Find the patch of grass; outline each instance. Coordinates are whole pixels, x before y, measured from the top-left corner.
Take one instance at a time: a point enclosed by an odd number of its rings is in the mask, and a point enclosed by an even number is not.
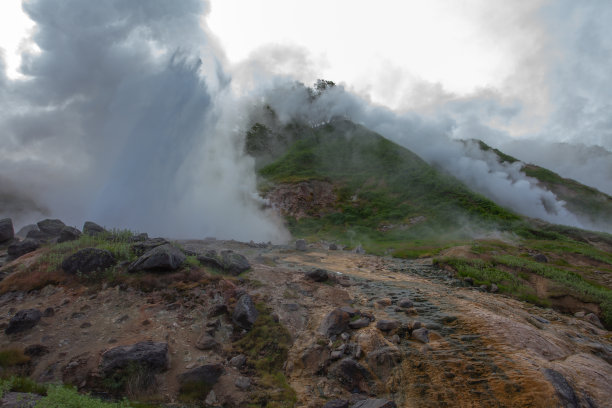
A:
[[[197,268],[201,267],[201,263],[200,262],[197,258],[197,256],[187,256],[184,263],[187,267],[193,268]]]
[[[23,350],[19,349],[6,349],[0,351],[0,367],[4,369],[28,363],[31,358],[24,354]]]
[[[253,392],[253,400],[254,406],[274,408],[272,407],[293,407],[297,400],[295,392],[288,384],[282,371],[283,365],[287,358],[289,348],[291,344],[291,336],[285,327],[273,319],[269,309],[259,302],[256,306],[259,313],[259,316],[252,329],[241,339],[233,343],[234,349],[249,357],[249,363],[255,370],[259,378],[259,385],[262,389]]]
[[[142,395],[155,384],[155,374],[145,366],[131,362],[126,368],[116,370],[102,380],[102,384],[107,391],[114,395],[127,395],[131,397]]]

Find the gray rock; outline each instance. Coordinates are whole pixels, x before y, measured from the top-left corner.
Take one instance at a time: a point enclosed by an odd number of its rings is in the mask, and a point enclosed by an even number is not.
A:
[[[329,337],[333,335],[338,335],[345,331],[349,330],[350,317],[348,313],[340,308],[336,308],[329,313],[323,320],[319,328],[319,332],[324,335]]]
[[[366,400],[359,401],[352,405],[351,408],[398,408],[394,401],[383,399],[364,399]]]
[[[8,326],[5,330],[5,334],[11,334],[25,331],[30,329],[37,325],[41,318],[42,314],[39,310],[35,309],[25,309],[17,312],[10,320]]]
[[[198,339],[196,342],[195,347],[199,349],[200,350],[210,350],[216,348],[219,344],[211,335],[207,333],[203,333]]]
[[[15,259],[26,254],[34,251],[40,248],[41,243],[37,240],[29,238],[26,238],[25,240],[12,244],[8,247],[7,252],[10,259]]]
[[[87,235],[94,236],[106,232],[106,229],[105,229],[101,226],[95,223],[90,221],[86,221],[84,224],[83,229],[82,229],[84,234]]]
[[[168,344],[163,342],[144,341],[130,345],[116,347],[109,350],[102,354],[99,370],[103,375],[107,375],[116,370],[123,369],[133,364],[139,365],[153,372],[158,372],[165,371],[168,367],[169,362],[168,355]]]
[[[391,331],[397,329],[399,326],[399,322],[395,320],[390,320],[382,319],[377,322],[376,326],[379,330],[384,331]]]
[[[239,299],[235,307],[232,317],[233,322],[240,327],[247,330],[250,330],[257,319],[258,315],[258,312],[252,299],[248,294],[243,294]]]
[[[54,236],[42,231],[38,229],[34,230],[30,230],[26,235],[26,239],[32,239],[45,243],[52,241],[58,237],[59,236]]]
[[[401,354],[396,348],[388,347],[383,347],[368,354],[366,359],[368,365],[376,376],[384,382],[391,374],[393,369],[398,365],[399,365],[402,359]]]
[[[238,389],[246,390],[249,389],[251,385],[251,381],[250,378],[241,376],[237,378],[236,379],[234,383]]]
[[[61,231],[57,241],[59,243],[76,240],[80,238],[81,234],[81,232],[77,229],[73,227],[67,226],[61,230]]]
[[[297,241],[296,239],[295,246],[296,250],[301,251],[306,251],[307,249],[307,245],[306,241],[302,239],[298,239]]]
[[[109,251],[95,248],[84,248],[64,259],[61,266],[66,273],[73,274],[82,273],[87,274],[96,271],[101,271],[116,264],[117,261]]]
[[[16,236],[20,238],[25,239],[28,233],[33,230],[38,230],[38,226],[35,224],[28,224],[20,229],[15,235]]]
[[[560,400],[564,408],[579,408],[579,402],[572,387],[563,376],[563,375],[556,371],[551,369],[544,369],[544,374],[555,389]]]
[[[354,330],[362,328],[369,326],[370,322],[370,320],[366,317],[362,317],[358,319],[350,322],[349,323],[349,327]]]
[[[423,343],[429,343],[429,332],[427,328],[423,327],[416,329],[412,331],[412,337],[417,340]]]
[[[331,250],[338,250],[338,248],[337,244],[333,243],[330,243],[328,249]]]
[[[245,355],[242,354],[232,357],[229,362],[230,366],[237,368],[240,368],[246,364],[247,358]]]
[[[602,323],[600,321],[598,317],[598,316],[593,313],[589,313],[585,315],[585,319],[591,323],[592,324],[601,329],[604,329],[604,327]]]
[[[317,268],[306,272],[306,276],[307,278],[316,282],[322,282],[327,281],[329,277],[328,273],[325,269]]]
[[[8,242],[9,241],[14,238],[14,230],[12,220],[9,218],[3,218],[5,219],[0,219],[0,243]]]
[[[548,258],[543,254],[537,254],[533,256],[533,259],[537,262],[543,263],[547,263],[548,262]]]
[[[333,376],[337,378],[341,385],[350,392],[366,392],[370,389],[368,384],[371,380],[371,376],[367,369],[351,358],[344,358],[333,367],[330,371]]]
[[[354,250],[353,252],[357,254],[365,254],[366,252],[361,245],[358,245]]]
[[[31,393],[15,392],[5,392],[0,401],[0,407],[7,408],[31,408],[35,407],[39,400],[43,398],[43,396],[36,394]]]
[[[330,355],[331,360],[337,360],[343,357],[344,353],[344,351],[342,350],[334,350],[336,351],[332,351]]]
[[[176,270],[182,265],[186,258],[186,256],[177,248],[169,244],[163,244],[165,245],[158,246],[150,250],[141,256],[129,266],[129,272],[140,271],[159,271]]]
[[[54,237],[58,237],[63,229],[66,225],[62,221],[58,219],[46,219],[37,223],[38,227],[40,231]]]
[[[499,290],[498,286],[494,283],[491,284],[490,292],[493,293],[497,293]]]
[[[325,403],[322,408],[348,408],[349,406],[349,400],[335,399]]]
[[[207,250],[204,254],[198,255],[197,259],[200,263],[218,268],[233,275],[237,275],[248,270],[251,266],[246,257],[230,250],[222,250],[219,256],[215,250]]]
[[[222,364],[206,364],[187,371],[179,375],[178,378],[179,383],[183,386],[190,384],[196,384],[204,386],[212,386],[217,383],[219,377],[223,374],[224,370]]]
[[[402,299],[398,302],[398,306],[402,308],[409,308],[413,307],[413,302],[409,299]]]
[[[151,238],[153,239],[148,239],[144,241],[138,242],[132,245],[132,249],[137,256],[140,256],[153,249],[160,246],[171,243],[163,238]]]

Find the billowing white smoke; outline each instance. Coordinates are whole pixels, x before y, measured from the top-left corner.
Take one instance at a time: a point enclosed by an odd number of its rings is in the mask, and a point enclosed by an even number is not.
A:
[[[21,70],[26,80],[8,80],[2,70],[0,81],[0,173],[50,210],[51,215],[78,226],[87,218],[112,227],[121,227],[178,237],[201,237],[212,235],[223,238],[283,241],[286,234],[274,216],[261,209],[261,204],[254,198],[256,190],[252,161],[242,156],[240,104],[232,95],[224,69],[223,57],[202,25],[206,4],[199,0],[164,1],[156,0],[119,2],[112,0],[85,2],[78,0],[45,1],[35,0],[24,3],[24,9],[37,26],[33,40],[41,51],[24,55]]]

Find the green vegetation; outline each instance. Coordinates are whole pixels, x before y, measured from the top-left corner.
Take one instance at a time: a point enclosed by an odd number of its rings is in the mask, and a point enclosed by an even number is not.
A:
[[[252,329],[241,339],[232,344],[235,350],[249,357],[249,363],[256,371],[258,378],[258,385],[260,389],[253,393],[252,402],[252,407],[267,407],[272,408],[293,407],[297,400],[295,392],[289,385],[283,373],[283,365],[287,358],[289,348],[291,344],[291,336],[284,326],[274,319],[265,305],[259,303],[255,306],[260,314]]]
[[[8,368],[28,363],[30,360],[30,358],[24,354],[23,350],[17,349],[6,349],[0,351],[0,367],[5,370]]]

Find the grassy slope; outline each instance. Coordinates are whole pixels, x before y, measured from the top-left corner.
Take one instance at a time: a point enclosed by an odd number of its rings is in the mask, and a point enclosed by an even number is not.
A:
[[[363,127],[347,121],[337,121],[315,129],[304,129],[301,137],[291,136],[286,139],[296,140],[282,155],[260,169],[259,174],[271,183],[292,183],[310,180],[327,180],[334,184],[338,198],[334,212],[316,218],[289,220],[289,228],[295,236],[337,239],[348,244],[360,243],[370,251],[377,252],[387,248],[402,250],[408,241],[449,241],[466,237],[463,227],[509,230],[521,223],[519,217],[482,196],[472,192],[456,179],[435,169],[408,150]],[[424,221],[411,224],[417,217],[425,217]],[[253,144],[252,138],[247,137],[247,144]]]

